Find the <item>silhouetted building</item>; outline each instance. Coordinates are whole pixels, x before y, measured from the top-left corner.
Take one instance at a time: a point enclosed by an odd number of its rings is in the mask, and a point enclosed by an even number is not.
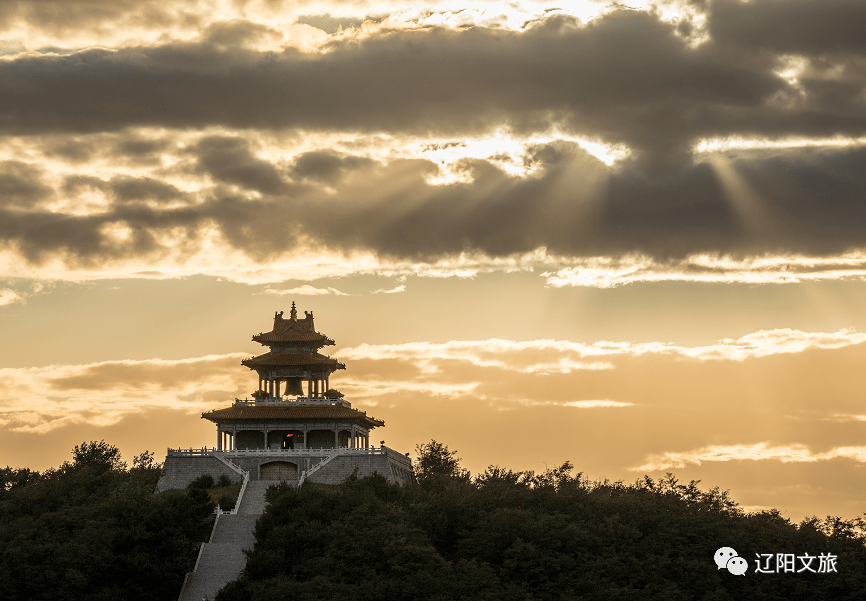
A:
[[[408,457],[384,446],[371,448],[368,435],[373,428],[384,426],[384,422],[353,408],[340,392],[329,387],[330,376],[337,370],[345,369],[345,365],[319,352],[322,347],[335,344],[333,340],[315,330],[312,311],[298,320],[294,302],[289,317],[285,319],[282,312],[276,313],[272,330],[252,337],[269,351],[245,360],[241,364],[258,373],[258,388],[249,399],[237,400],[229,407],[203,413],[201,417],[217,424],[217,445],[211,449],[169,449],[158,489],[183,488],[205,472],[217,479],[221,474],[237,480],[246,471],[252,480],[282,480],[298,486],[306,481],[337,484],[354,472],[361,476],[378,472],[391,482],[404,483],[411,478],[412,466]]]

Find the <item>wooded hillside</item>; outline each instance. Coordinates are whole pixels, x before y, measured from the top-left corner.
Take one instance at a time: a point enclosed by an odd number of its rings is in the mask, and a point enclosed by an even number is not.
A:
[[[127,468],[117,448],[103,442],[88,442],[74,448],[72,461],[41,473],[25,469],[4,468],[0,473],[0,599],[38,601],[173,601],[177,599],[185,573],[193,568],[198,550],[198,541],[207,541],[211,529],[208,519],[214,507],[206,490],[195,489],[154,494],[161,467],[153,461],[153,455],[146,452],[135,458],[132,468]]]
[[[381,477],[353,479],[338,487],[306,485],[298,491],[284,485],[269,491],[270,504],[256,530],[257,544],[241,579],[226,586],[216,601],[250,601],[334,599],[362,599],[366,601],[465,600],[645,600],[862,600],[866,589],[866,551],[862,519],[810,518],[796,526],[774,511],[745,516],[725,491],[699,489],[697,481],[682,485],[672,475],[657,482],[649,478],[628,485],[618,482],[588,482],[567,463],[539,475],[492,467],[474,479],[460,467],[456,456],[440,443],[432,442],[419,448],[418,485],[402,487],[390,485]],[[836,556],[836,573],[754,573],[756,554],[778,554]],[[740,577],[717,567],[712,558],[718,547],[732,547],[749,562],[749,571]]]
[[[456,454],[433,440],[417,449],[416,483],[404,487],[388,484],[384,477],[352,478],[341,486],[306,484],[300,491],[283,484],[268,491],[270,505],[256,528],[257,543],[242,577],[221,591],[216,601],[327,600],[362,599],[366,601],[529,600],[804,600],[863,601],[866,588],[866,519],[810,518],[795,525],[774,511],[745,515],[724,490],[701,490],[696,482],[681,484],[671,474],[657,482],[647,477],[632,484],[588,481],[568,463],[540,474],[491,467],[474,478],[460,466]],[[141,454],[128,469],[116,448],[101,441],[75,447],[72,461],[42,473],[8,467],[0,471],[0,599],[57,600],[176,600],[185,573],[193,567],[199,541],[208,540],[213,503],[204,488],[153,494],[160,469],[149,452]],[[733,547],[750,565],[742,577],[718,568],[712,558],[719,547]],[[768,566],[775,571],[778,558],[815,556],[809,572],[797,558],[791,572],[755,573],[756,554],[770,554]],[[834,570],[819,570],[819,556],[834,557]]]

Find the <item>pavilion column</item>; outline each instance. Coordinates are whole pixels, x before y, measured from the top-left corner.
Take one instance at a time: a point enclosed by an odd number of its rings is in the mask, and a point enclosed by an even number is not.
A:
[[[275,395],[278,399],[280,396],[280,380],[278,379],[276,380],[275,381],[276,393]]]
[[[235,424],[232,427],[231,440],[231,444],[230,446],[231,450],[236,450],[236,444],[235,446],[236,437],[236,433],[237,429]]]
[[[329,384],[329,378],[330,377],[326,376],[325,381],[325,391],[326,391],[330,389]]]
[[[308,380],[308,398],[313,396],[312,393],[312,376],[311,374]]]
[[[222,450],[222,433],[219,429],[219,427],[218,426],[217,435],[217,450]]]
[[[264,437],[264,448],[268,450],[268,430],[267,425],[263,425]]]
[[[339,429],[335,429],[335,444],[334,448],[339,448]]]

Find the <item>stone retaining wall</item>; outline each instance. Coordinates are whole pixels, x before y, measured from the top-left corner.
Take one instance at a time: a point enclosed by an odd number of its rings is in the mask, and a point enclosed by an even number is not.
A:
[[[224,455],[225,459],[248,473],[251,481],[260,480],[261,465],[273,462],[287,462],[297,466],[297,474],[308,472],[324,460],[326,464],[313,472],[308,479],[309,483],[340,484],[357,469],[358,476],[363,477],[378,472],[391,483],[406,484],[412,477],[410,460],[389,448],[380,453],[370,454],[355,454],[348,452],[344,455],[339,455],[328,461],[329,453],[319,455],[308,452],[295,454],[286,452],[270,453],[264,450],[259,454]],[[209,474],[216,480],[222,475],[227,475],[232,482],[240,481],[240,475],[207,451],[186,456],[172,452],[166,457],[164,469],[157,486],[157,491],[186,488],[192,481],[205,474]],[[296,487],[298,479],[288,482]]]
[[[307,480],[309,482],[325,484],[340,484],[353,474],[356,469],[358,477],[370,476],[375,472],[383,475],[389,483],[405,484],[410,480],[411,474],[406,468],[404,462],[396,461],[386,454],[357,456],[345,455],[336,457],[310,475]]]
[[[240,475],[215,457],[206,455],[186,457],[168,456],[165,461],[163,471],[157,485],[157,492],[173,489],[184,489],[192,482],[202,475],[209,474],[217,481],[222,474],[226,476],[233,482],[239,482],[241,479]]]

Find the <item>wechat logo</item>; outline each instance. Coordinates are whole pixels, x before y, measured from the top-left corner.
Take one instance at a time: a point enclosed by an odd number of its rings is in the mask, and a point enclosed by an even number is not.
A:
[[[725,568],[731,573],[735,575],[744,575],[748,568],[748,562],[743,558],[738,556],[737,552],[732,547],[721,547],[715,553],[714,560],[719,569]]]

